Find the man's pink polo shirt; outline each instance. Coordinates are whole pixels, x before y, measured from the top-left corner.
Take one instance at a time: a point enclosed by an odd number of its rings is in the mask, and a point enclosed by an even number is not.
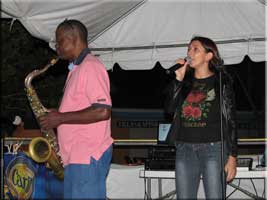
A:
[[[111,107],[110,88],[109,78],[106,70],[101,62],[95,57],[88,53],[81,64],[77,65],[69,72],[62,101],[58,112],[66,112],[77,111],[92,106],[106,106]],[[108,147],[113,143],[113,139],[111,137],[111,128],[110,119],[107,120],[89,124],[63,124],[58,127],[58,138],[61,156],[63,161],[64,166],[71,164],[89,164],[91,156],[97,160],[98,160]]]

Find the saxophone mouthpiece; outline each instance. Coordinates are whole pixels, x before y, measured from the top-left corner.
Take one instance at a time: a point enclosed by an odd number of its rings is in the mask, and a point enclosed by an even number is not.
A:
[[[58,58],[54,58],[56,59],[52,59],[50,62],[51,65],[57,64],[55,63],[60,59]]]

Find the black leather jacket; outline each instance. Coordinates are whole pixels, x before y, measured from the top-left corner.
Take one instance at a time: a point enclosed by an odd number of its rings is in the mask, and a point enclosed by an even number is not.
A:
[[[231,77],[225,72],[223,72],[221,78],[222,76],[222,108],[223,118],[222,116],[223,126],[224,140],[226,141],[227,149],[230,155],[237,157],[237,135],[235,118],[236,114],[235,100]],[[170,144],[173,144],[177,139],[177,134],[179,134],[180,119],[179,117],[181,114],[181,106],[183,102],[189,93],[192,87],[192,79],[193,73],[187,73],[183,81],[181,82],[175,79],[171,83],[167,88],[166,91],[165,109],[165,113],[171,115],[173,119],[172,126],[168,138]],[[215,72],[216,80],[215,84],[215,88],[216,96],[220,97],[219,93],[220,89],[220,77],[218,72]]]

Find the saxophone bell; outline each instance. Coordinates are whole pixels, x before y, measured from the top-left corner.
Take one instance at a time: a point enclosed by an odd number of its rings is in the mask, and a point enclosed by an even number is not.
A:
[[[41,137],[37,137],[33,139],[32,139],[29,145],[29,153],[32,159],[37,162],[40,163],[46,162],[50,157],[51,155],[51,147],[45,138]]]
[[[35,162],[40,163],[46,163],[48,167],[52,169],[55,176],[62,180],[64,177],[64,170],[62,165],[58,159],[55,153],[52,149],[50,144],[49,143],[45,138],[41,137],[37,137],[33,139],[32,139],[30,143],[28,149],[29,155]]]

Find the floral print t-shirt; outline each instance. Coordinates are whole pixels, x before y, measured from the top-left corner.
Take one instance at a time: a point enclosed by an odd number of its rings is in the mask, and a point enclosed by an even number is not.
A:
[[[219,103],[219,99],[216,95],[214,85],[215,79],[214,75],[207,78],[201,79],[194,79],[192,89],[186,98],[182,105],[181,110],[181,117],[180,115],[181,123],[181,127],[179,135],[179,140],[186,142],[211,142],[220,141],[220,120]]]

